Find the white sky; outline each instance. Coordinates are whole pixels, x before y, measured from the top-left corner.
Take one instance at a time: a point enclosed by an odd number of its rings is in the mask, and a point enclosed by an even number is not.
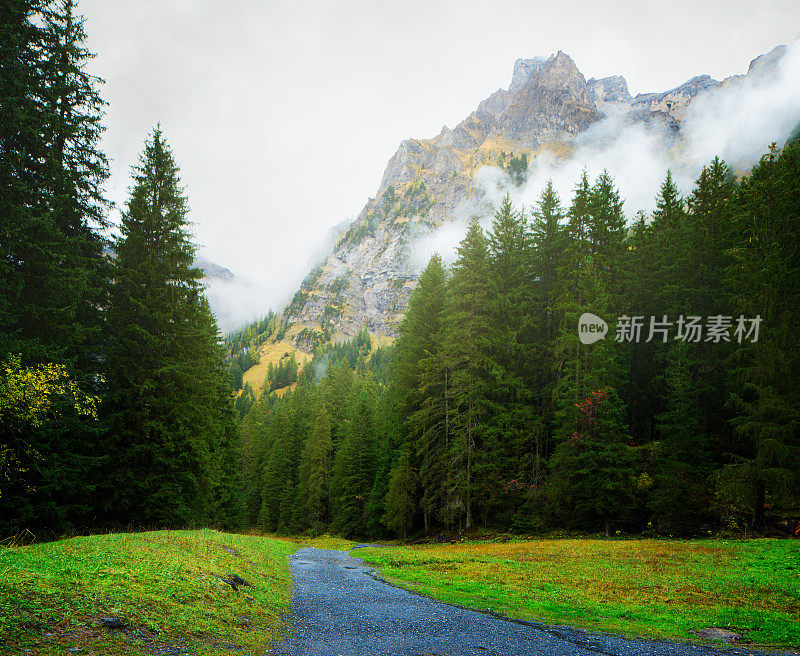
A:
[[[126,200],[130,165],[136,161],[146,134],[159,120],[182,168],[197,236],[206,257],[257,283],[258,292],[240,301],[251,305],[253,317],[271,306],[279,310],[308,269],[310,260],[332,225],[353,218],[377,188],[386,163],[404,137],[434,137],[444,124],[453,127],[495,89],[508,86],[515,58],[548,55],[560,49],[571,55],[586,78],[624,74],[632,93],[665,90],[703,72],[718,79],[745,71],[751,58],[800,36],[799,0],[676,0],[666,3],[643,0],[593,0],[397,1],[141,0],[80,0],[79,9],[86,17],[90,48],[98,55],[89,69],[107,80],[102,95],[109,103],[104,149],[113,160],[108,195],[121,206]]]

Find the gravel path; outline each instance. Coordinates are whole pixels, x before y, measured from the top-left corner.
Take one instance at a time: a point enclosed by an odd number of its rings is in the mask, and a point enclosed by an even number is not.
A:
[[[290,563],[295,589],[292,614],[293,637],[272,652],[277,656],[506,656],[538,655],[545,656],[594,656],[601,654],[620,656],[732,656],[737,654],[751,656],[765,653],[734,647],[721,648],[666,642],[632,640],[560,627],[533,626],[443,604],[389,585],[370,576],[371,568],[347,552],[304,548],[292,555]]]

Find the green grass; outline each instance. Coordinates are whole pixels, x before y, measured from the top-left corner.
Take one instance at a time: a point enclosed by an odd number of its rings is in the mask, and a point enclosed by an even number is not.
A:
[[[310,547],[328,550],[333,550],[348,551],[358,543],[356,542],[326,534],[313,538],[302,539],[300,543],[302,547]]]
[[[262,652],[272,643],[282,638],[285,630],[280,616],[289,610],[292,588],[287,556],[296,550],[297,544],[263,537],[228,534],[209,530],[97,535],[23,547],[0,547],[0,654],[149,654],[147,643],[163,647],[177,645],[201,655]],[[133,637],[101,627],[97,619],[102,616],[123,617],[128,623]],[[237,575],[253,585],[237,591],[215,576]],[[82,647],[82,652],[67,651]]]
[[[728,628],[741,633],[746,643],[800,648],[800,542],[788,540],[704,540],[700,541],[622,540],[538,540],[503,544],[490,543],[358,550],[357,556],[377,566],[385,577],[403,586],[441,600],[482,610],[489,609],[512,617],[634,636],[701,641],[689,632],[708,627]]]

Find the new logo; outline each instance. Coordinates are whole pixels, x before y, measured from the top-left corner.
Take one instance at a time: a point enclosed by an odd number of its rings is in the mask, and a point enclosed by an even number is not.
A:
[[[584,313],[579,317],[578,328],[579,340],[584,344],[592,344],[604,338],[608,331],[608,324],[601,318],[591,313]]]

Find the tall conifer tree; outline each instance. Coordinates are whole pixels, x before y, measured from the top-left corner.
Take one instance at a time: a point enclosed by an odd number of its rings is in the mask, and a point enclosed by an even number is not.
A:
[[[450,372],[442,355],[443,325],[445,302],[445,274],[440,257],[434,254],[423,273],[410,301],[408,311],[401,327],[396,347],[394,389],[398,398],[398,408],[403,424],[405,438],[400,446],[400,451],[406,453],[407,462],[397,460],[396,467],[404,467],[402,474],[405,481],[417,471],[422,495],[419,501],[422,509],[424,529],[428,529],[432,520],[444,505],[446,466],[450,441]],[[409,505],[404,501],[407,494],[395,484],[390,490],[389,502],[397,512]],[[402,499],[393,499],[395,493],[401,493]]]
[[[97,91],[99,81],[84,70],[91,56],[84,44],[86,36],[72,0],[45,2],[13,0],[0,9],[0,70],[0,221],[2,273],[0,284],[0,352],[21,355],[23,364],[55,363],[66,365],[70,376],[89,393],[97,393],[102,356],[100,350],[102,315],[107,289],[107,274],[99,228],[105,225],[106,203],[100,190],[109,173],[105,158],[98,148],[104,104]],[[96,523],[98,494],[94,486],[104,453],[96,426],[66,411],[57,413],[57,419],[25,435],[25,452],[38,454],[34,478],[25,483],[35,488],[35,494],[20,494],[21,488],[7,495],[6,506],[14,517],[16,528],[40,525],[64,529]]]
[[[537,338],[537,317],[534,312],[535,276],[531,234],[524,212],[515,210],[507,194],[495,214],[488,240],[489,261],[488,274],[490,319],[492,328],[490,356],[492,360],[490,396],[493,407],[485,438],[486,466],[484,485],[488,512],[492,513],[495,521],[501,521],[503,513],[509,513],[508,488],[524,476],[525,451],[534,443],[539,432],[540,409],[535,407],[531,386],[542,343]]]
[[[452,268],[452,275],[448,283],[448,301],[446,313],[445,356],[452,374],[453,424],[453,438],[450,445],[447,514],[468,528],[473,525],[475,509],[479,502],[480,486],[478,472],[486,472],[485,434],[490,407],[491,342],[492,336],[489,278],[489,252],[486,236],[476,218],[469,223],[467,234],[458,247],[458,258]]]
[[[117,240],[110,308],[108,314],[109,424],[109,437],[115,456],[110,473],[114,482],[113,511],[116,521],[153,525],[185,525],[208,521],[220,482],[215,471],[221,459],[236,458],[230,450],[232,411],[217,329],[200,286],[201,271],[193,266],[195,248],[188,231],[187,200],[180,185],[179,170],[159,127],[146,143],[139,165],[133,168],[134,182]]]

